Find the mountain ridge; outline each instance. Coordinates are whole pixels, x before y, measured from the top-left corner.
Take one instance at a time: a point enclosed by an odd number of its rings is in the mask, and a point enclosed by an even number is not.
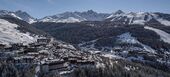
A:
[[[65,12],[60,14],[49,16],[43,17],[45,18],[40,19],[40,21],[45,22],[63,22],[65,21],[61,21],[65,19],[66,20],[67,20],[71,17],[77,20],[78,21],[74,21],[74,19],[72,23],[76,22],[87,21],[101,21],[105,19],[105,17],[109,16],[109,14],[105,13],[98,13],[92,10],[87,10],[89,11],[80,12],[74,11],[76,12]]]
[[[36,22],[36,19],[31,16],[27,13],[20,10],[13,12],[14,11],[1,10],[0,11],[0,16],[6,16],[6,15],[17,18],[21,20],[25,21],[31,24],[32,23]]]
[[[47,22],[64,23],[73,23],[85,21],[107,21],[119,23],[126,24],[139,24],[143,25],[152,20],[159,21],[156,23],[158,23],[162,24],[166,26],[170,26],[170,14],[158,12],[124,12],[121,10],[116,11],[112,13],[99,13],[92,10],[89,10],[81,12],[76,11],[74,12],[66,12],[58,14],[47,16],[44,17],[39,19],[33,17],[27,13],[20,10],[14,12],[5,10],[0,10],[0,16],[8,15],[19,19],[27,22],[31,24],[31,23],[40,22]]]

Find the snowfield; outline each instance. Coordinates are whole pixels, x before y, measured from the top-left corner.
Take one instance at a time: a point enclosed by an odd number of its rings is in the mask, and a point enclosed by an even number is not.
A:
[[[151,30],[157,33],[161,38],[161,40],[163,40],[165,42],[170,44],[170,34],[166,33],[166,32],[159,29],[154,28],[152,27],[146,26],[143,28]]]
[[[134,37],[133,38],[129,32],[125,33],[124,33],[118,36],[118,41],[119,41],[123,43],[127,43],[134,44],[138,43],[138,42]]]
[[[163,19],[157,19],[157,21],[158,21],[162,24],[166,26],[170,26],[170,21]]]
[[[45,18],[40,21],[45,22],[50,22],[63,23],[70,23],[81,22],[82,20],[72,17],[69,17],[65,19],[55,19],[48,17],[49,18]]]
[[[133,38],[129,32],[122,34],[118,36],[118,41],[122,42],[123,43],[136,44],[138,44],[142,46],[144,50],[145,50],[151,53],[156,53],[155,50],[148,46],[140,42],[134,37]]]
[[[19,43],[23,43],[26,44],[31,43],[37,40],[33,37],[29,35],[31,34],[29,33],[22,33],[18,30],[15,28],[20,27],[18,25],[14,24],[11,23],[3,19],[0,19],[0,43],[3,44]]]
[[[80,22],[82,21],[73,17],[69,17],[69,18],[56,21],[59,22],[65,23],[63,22],[71,23]]]

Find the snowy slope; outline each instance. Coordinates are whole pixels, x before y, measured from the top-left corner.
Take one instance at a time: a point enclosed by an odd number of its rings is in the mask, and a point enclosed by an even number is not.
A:
[[[158,21],[162,24],[166,26],[170,26],[170,21],[163,19],[157,19],[157,21]]]
[[[48,17],[49,18],[45,18],[40,21],[45,22],[50,22],[63,23],[70,23],[81,22],[83,20],[72,17],[69,17],[65,19],[55,19]]]
[[[122,42],[123,43],[128,43],[133,44],[140,43],[133,37],[132,37],[130,33],[125,33],[118,36],[118,41]]]
[[[166,32],[159,29],[154,28],[152,27],[146,26],[143,28],[151,30],[157,33],[161,38],[161,40],[163,40],[165,42],[170,44],[170,34],[166,33]]]
[[[109,19],[111,21],[118,21],[125,22],[129,24],[142,24],[142,25],[146,22],[152,19],[152,17],[149,13],[145,12],[141,12],[135,13],[136,12],[124,13],[124,12],[116,14],[118,13],[116,12],[114,13],[110,16],[106,18]],[[147,20],[146,18],[147,16]]]
[[[36,22],[36,20],[27,13],[20,10],[15,12],[3,10],[0,10],[0,16],[6,16],[6,15],[14,17],[27,22],[31,24],[32,23]]]
[[[154,49],[149,46],[146,45],[140,42],[134,37],[133,38],[129,32],[124,33],[123,34],[116,36],[118,37],[114,37],[112,38],[116,38],[117,45],[116,43],[114,47],[108,47],[104,46],[100,49],[102,50],[98,50],[98,47],[97,49],[95,44],[98,42],[99,39],[96,39],[91,41],[78,44],[78,48],[79,46],[81,50],[86,51],[90,51],[94,53],[101,51],[106,48],[106,49],[110,49],[110,50],[115,49],[119,48],[117,49],[122,49],[126,51],[135,51],[133,50],[138,51],[146,51],[150,53],[156,53]],[[128,46],[124,47],[119,44],[130,44],[131,46]],[[137,44],[141,46],[141,49],[140,47],[136,47],[132,45],[136,45],[134,44]]]
[[[128,32],[129,33],[125,33],[118,36],[118,41],[120,41],[122,43],[137,44],[138,44],[142,46],[144,50],[152,53],[155,53],[155,50],[148,46],[138,41],[136,38],[132,37],[130,33]]]
[[[69,18],[61,20],[58,20],[58,22],[66,22],[71,23],[78,22],[82,22],[80,20],[73,17],[69,17]]]
[[[31,34],[27,33],[22,33],[18,30],[15,28],[19,27],[19,25],[13,24],[3,19],[0,19],[0,43],[3,44],[18,43],[22,43],[26,44],[31,43],[37,40],[33,37],[29,35]]]
[[[153,19],[166,26],[170,26],[170,21],[167,20],[163,17],[158,16],[156,13],[142,12],[137,12],[123,13],[125,12],[118,10],[120,11],[118,11],[107,17],[106,21],[107,19],[107,21],[118,22],[130,24],[139,24],[143,25],[147,22],[148,22]],[[118,12],[120,13],[117,13]]]

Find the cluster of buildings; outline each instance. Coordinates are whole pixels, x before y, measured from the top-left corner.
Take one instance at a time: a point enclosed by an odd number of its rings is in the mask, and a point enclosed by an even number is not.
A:
[[[12,62],[13,63],[17,65],[22,65],[26,64],[37,65],[36,72],[41,72],[45,73],[57,71],[56,72],[70,71],[80,66],[94,66],[95,64],[95,62],[93,58],[94,56],[89,53],[77,51],[73,46],[65,43],[53,40],[53,39],[44,38],[42,39],[37,39],[37,42],[26,45],[24,45],[21,43],[15,44],[11,44],[11,46],[8,46],[8,47],[2,44],[0,44],[0,61]],[[38,67],[38,71],[37,69]]]

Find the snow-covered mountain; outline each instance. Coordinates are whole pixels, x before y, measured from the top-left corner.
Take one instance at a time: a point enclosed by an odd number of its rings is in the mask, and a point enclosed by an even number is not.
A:
[[[40,20],[40,21],[45,22],[62,22],[71,23],[85,21],[102,21],[103,20],[111,14],[99,13],[92,11],[94,10],[89,10],[85,12],[67,12],[51,16],[47,16],[41,19]]]
[[[149,22],[154,20],[157,21],[156,23],[159,23],[166,26],[170,26],[170,16],[169,14],[154,12],[132,12],[126,13],[121,10],[119,10],[111,14],[107,13],[98,13],[92,10],[87,10],[89,11],[81,12],[65,12],[63,13],[50,16],[47,16],[41,19],[38,20],[41,22],[54,22],[71,23],[85,21],[110,21],[123,24],[139,24],[143,25]],[[154,23],[156,22],[152,22]]]
[[[29,32],[25,33],[23,33],[16,29],[20,26],[19,25],[11,23],[6,20],[2,19],[0,19],[0,44],[4,44],[19,43],[25,43],[26,44],[31,43],[35,41],[36,41],[35,37],[31,36]]]
[[[46,33],[31,26],[32,25],[28,23],[15,17],[7,16],[2,16],[4,17],[0,17],[0,44],[4,44],[7,45],[16,43],[20,43],[27,44],[32,43],[38,40],[36,39],[42,37],[47,36],[49,35],[46,35]]]
[[[162,13],[158,13],[146,12],[134,12],[126,13],[120,10],[118,10],[118,11],[107,17],[106,21],[118,22],[124,24],[139,24],[143,25],[148,22],[152,20],[156,20],[157,21],[161,24],[165,25],[166,26],[170,26],[170,17],[169,17],[170,15],[166,14]],[[166,17],[164,16],[166,15]]]
[[[1,69],[11,75],[14,75],[11,73],[18,73],[23,75],[20,75],[26,77],[27,73],[32,74],[27,77],[37,77],[45,75],[45,77],[54,76],[80,77],[84,77],[85,74],[88,73],[87,77],[90,75],[97,77],[102,74],[102,77],[108,77],[106,76],[114,77],[118,77],[137,75],[133,77],[140,76],[144,76],[146,77],[151,76],[152,73],[156,73],[154,77],[159,76],[166,77],[170,77],[169,73],[170,69],[170,25],[169,27],[170,16],[169,14],[159,13],[149,13],[145,12],[135,13],[126,13],[120,10],[116,12],[109,16],[109,14],[97,13],[91,10],[85,12],[67,12],[60,14],[43,18],[40,22],[36,22],[32,24],[30,24],[24,21],[29,20],[29,15],[21,11],[13,12],[4,11],[0,13],[0,44],[12,44],[9,48],[0,47]],[[9,66],[15,65],[11,68],[15,70],[10,72],[8,67],[2,68],[2,62],[9,62]],[[43,35],[41,31],[37,30],[38,29],[42,30],[50,34],[53,38],[49,38]],[[48,23],[50,22],[65,22],[63,23]],[[96,69],[98,75],[93,75]],[[12,45],[14,43],[23,43],[23,45],[17,44]],[[169,75],[162,75],[163,71]],[[44,36],[40,39],[39,35]],[[115,22],[120,22],[120,24],[116,24]],[[106,75],[106,74],[110,72],[110,75]],[[86,22],[80,22],[82,21],[88,21]],[[19,69],[19,72],[15,71]],[[32,72],[33,69],[36,72]],[[7,74],[1,74],[4,75],[9,75]],[[148,76],[146,74],[149,72]],[[78,22],[80,23],[73,23]],[[37,29],[33,28],[36,27]],[[82,69],[85,68],[85,70]]]
[[[47,16],[43,18],[38,20],[34,18],[27,13],[20,10],[15,12],[4,10],[0,10],[0,16],[11,16],[27,22],[31,24],[37,21],[42,22],[53,22],[72,23],[84,21],[110,21],[123,24],[141,24],[143,25],[153,20],[157,22],[151,22],[154,23],[159,23],[166,26],[170,26],[170,14],[161,13],[153,12],[134,12],[126,13],[120,10],[117,11],[111,14],[107,13],[98,13],[92,10],[90,10],[83,12],[65,12],[63,13],[50,16]]]
[[[36,22],[36,19],[35,19],[27,13],[20,10],[19,10],[15,12],[4,10],[0,10],[0,16],[11,16],[19,19],[25,21],[29,23],[32,23]]]

